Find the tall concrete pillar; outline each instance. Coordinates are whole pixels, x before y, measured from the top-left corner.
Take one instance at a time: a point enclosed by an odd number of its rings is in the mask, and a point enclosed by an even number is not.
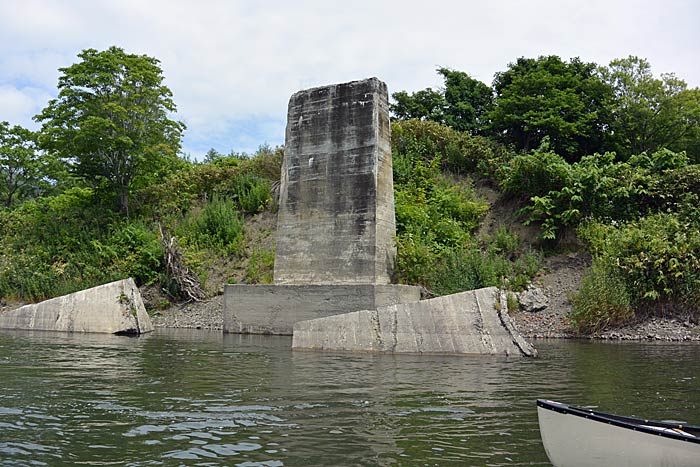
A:
[[[394,238],[395,224],[387,86],[376,78],[315,88],[296,92],[289,101],[284,160],[282,170],[274,280],[276,284],[390,284],[395,255]]]
[[[289,103],[284,160],[282,169],[274,279],[274,285],[226,285],[224,299],[224,332],[291,334],[295,322],[394,304],[419,301],[421,295],[418,287],[390,284],[395,256],[395,224],[387,86],[376,78],[365,80],[333,85],[301,91],[292,96]]]

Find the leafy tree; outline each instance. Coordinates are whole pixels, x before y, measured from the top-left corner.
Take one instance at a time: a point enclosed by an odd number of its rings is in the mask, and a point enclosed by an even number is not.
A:
[[[445,108],[446,104],[444,96],[441,92],[435,91],[431,88],[427,88],[409,95],[406,91],[396,92],[392,94],[395,103],[390,104],[390,110],[399,120],[417,119],[434,121],[440,123],[444,123],[445,117]]]
[[[0,122],[0,175],[2,203],[5,207],[9,208],[20,199],[29,197],[42,191],[42,187],[46,173],[46,161],[38,154],[35,144],[35,133],[19,126],[10,126],[8,122]]]
[[[624,59],[614,60],[603,72],[604,79],[613,90],[611,129],[615,139],[615,150],[625,158],[644,152],[654,152],[664,147],[679,151],[690,149],[693,153],[698,150],[700,134],[700,89],[687,89],[687,84],[673,74],[662,74],[660,79],[653,76],[649,62],[641,58],[631,56]]]
[[[413,119],[428,120],[444,124],[460,131],[469,131],[476,134],[483,133],[483,129],[486,122],[485,117],[492,104],[493,92],[489,86],[471,77],[466,73],[441,67],[437,71],[443,78],[445,84],[443,89],[436,91],[430,88],[418,91],[410,95],[404,91],[393,93],[392,96],[395,102],[390,105],[391,110],[398,119],[403,120]]]
[[[437,70],[443,76],[445,84],[444,95],[446,104],[445,117],[445,124],[461,131],[469,131],[476,134],[482,134],[487,122],[486,117],[493,104],[493,91],[490,87],[478,80],[472,78],[466,73],[442,67]]]
[[[143,55],[128,54],[122,49],[114,46],[104,51],[86,49],[78,55],[81,61],[66,68],[61,68],[58,86],[59,93],[35,119],[43,123],[40,144],[67,162],[75,172],[98,190],[117,197],[120,211],[128,216],[130,195],[134,188],[141,186],[160,176],[176,163],[184,124],[168,118],[176,109],[170,89],[163,84],[163,75],[157,59]]]
[[[528,151],[539,146],[544,137],[548,136],[553,150],[570,161],[577,160],[583,155],[601,151],[605,144],[604,137],[608,119],[606,106],[610,96],[610,89],[600,78],[597,66],[593,63],[585,63],[576,57],[565,63],[557,56],[551,55],[535,59],[522,57],[510,64],[508,70],[496,74],[493,85],[496,93],[495,104],[488,116],[491,128],[501,140],[513,144],[519,149]]]

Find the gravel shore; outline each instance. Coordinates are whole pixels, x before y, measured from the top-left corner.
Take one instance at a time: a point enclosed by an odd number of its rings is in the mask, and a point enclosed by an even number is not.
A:
[[[197,302],[192,302],[181,305],[174,305],[161,312],[157,312],[151,316],[154,327],[169,328],[183,328],[198,329],[219,330],[223,330],[223,296],[221,295],[208,300]]]

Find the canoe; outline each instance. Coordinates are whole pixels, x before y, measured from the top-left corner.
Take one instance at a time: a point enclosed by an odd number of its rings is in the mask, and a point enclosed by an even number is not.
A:
[[[700,427],[687,425],[682,422],[660,422],[615,415],[572,406],[548,400],[537,400],[537,407],[541,438],[548,457],[555,467],[597,467],[601,466],[630,467],[700,467]]]

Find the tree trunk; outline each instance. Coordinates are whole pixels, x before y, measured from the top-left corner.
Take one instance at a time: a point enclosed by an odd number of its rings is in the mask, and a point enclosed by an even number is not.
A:
[[[128,187],[119,187],[119,208],[121,213],[128,218],[129,216],[129,191]]]

